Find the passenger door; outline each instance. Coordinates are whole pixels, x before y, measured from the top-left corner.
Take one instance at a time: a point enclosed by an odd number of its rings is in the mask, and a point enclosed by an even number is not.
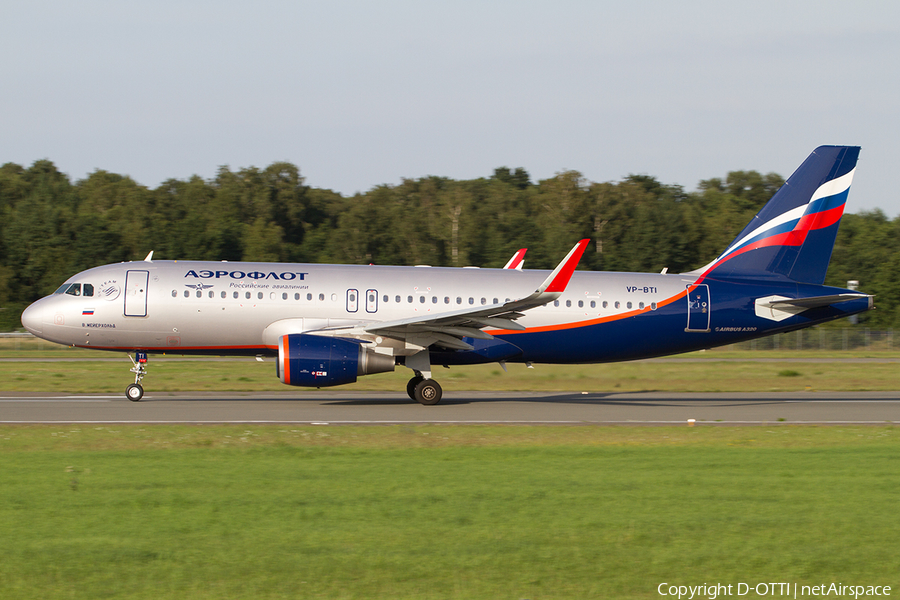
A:
[[[141,270],[129,270],[126,274],[124,309],[124,315],[127,317],[147,317],[147,290],[149,278],[149,271]]]

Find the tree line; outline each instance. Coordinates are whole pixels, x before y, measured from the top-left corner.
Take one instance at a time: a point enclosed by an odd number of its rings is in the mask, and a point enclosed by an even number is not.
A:
[[[28,303],[55,290],[68,277],[81,270],[106,263],[143,259],[151,249],[157,259],[253,261],[502,267],[518,248],[527,247],[526,268],[552,268],[577,240],[589,237],[592,241],[578,268],[611,271],[682,272],[700,267],[720,254],[784,181],[780,175],[734,170],[725,177],[702,180],[694,193],[645,175],[631,175],[618,182],[592,183],[573,170],[534,183],[525,169],[496,168],[490,177],[459,181],[435,176],[403,180],[399,185],[381,185],[351,196],[305,185],[298,166],[283,162],[237,170],[221,167],[214,178],[169,179],[153,190],[125,176],[99,170],[74,183],[49,160],[38,160],[28,168],[7,162],[0,171],[0,330],[16,329],[20,312]],[[880,211],[844,215],[826,283],[844,287],[849,279],[860,280],[860,290],[876,294],[877,309],[859,317],[862,325],[881,328],[900,326],[900,217],[890,220]]]

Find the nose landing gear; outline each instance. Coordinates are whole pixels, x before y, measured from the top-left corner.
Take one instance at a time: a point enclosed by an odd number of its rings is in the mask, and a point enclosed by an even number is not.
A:
[[[135,373],[135,382],[126,388],[126,395],[129,400],[136,403],[142,399],[144,392],[143,388],[140,384],[141,380],[146,376],[147,372],[146,364],[148,361],[147,352],[137,351],[134,358],[129,355],[134,367],[130,371]]]

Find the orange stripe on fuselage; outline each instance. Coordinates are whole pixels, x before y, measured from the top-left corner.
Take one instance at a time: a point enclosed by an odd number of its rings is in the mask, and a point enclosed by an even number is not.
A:
[[[556,331],[589,326],[602,323],[612,322],[636,316],[653,310],[648,306],[643,309],[634,310],[611,316],[574,322],[535,327],[530,327],[525,330],[494,330],[488,331],[492,335],[512,335],[517,334]],[[675,295],[656,304],[658,309],[685,297],[687,289]]]

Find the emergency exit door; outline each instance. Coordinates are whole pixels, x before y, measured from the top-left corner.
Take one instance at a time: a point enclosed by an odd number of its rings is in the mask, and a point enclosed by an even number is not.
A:
[[[147,289],[149,278],[149,271],[139,270],[130,270],[126,273],[124,309],[124,315],[127,317],[147,317]]]

